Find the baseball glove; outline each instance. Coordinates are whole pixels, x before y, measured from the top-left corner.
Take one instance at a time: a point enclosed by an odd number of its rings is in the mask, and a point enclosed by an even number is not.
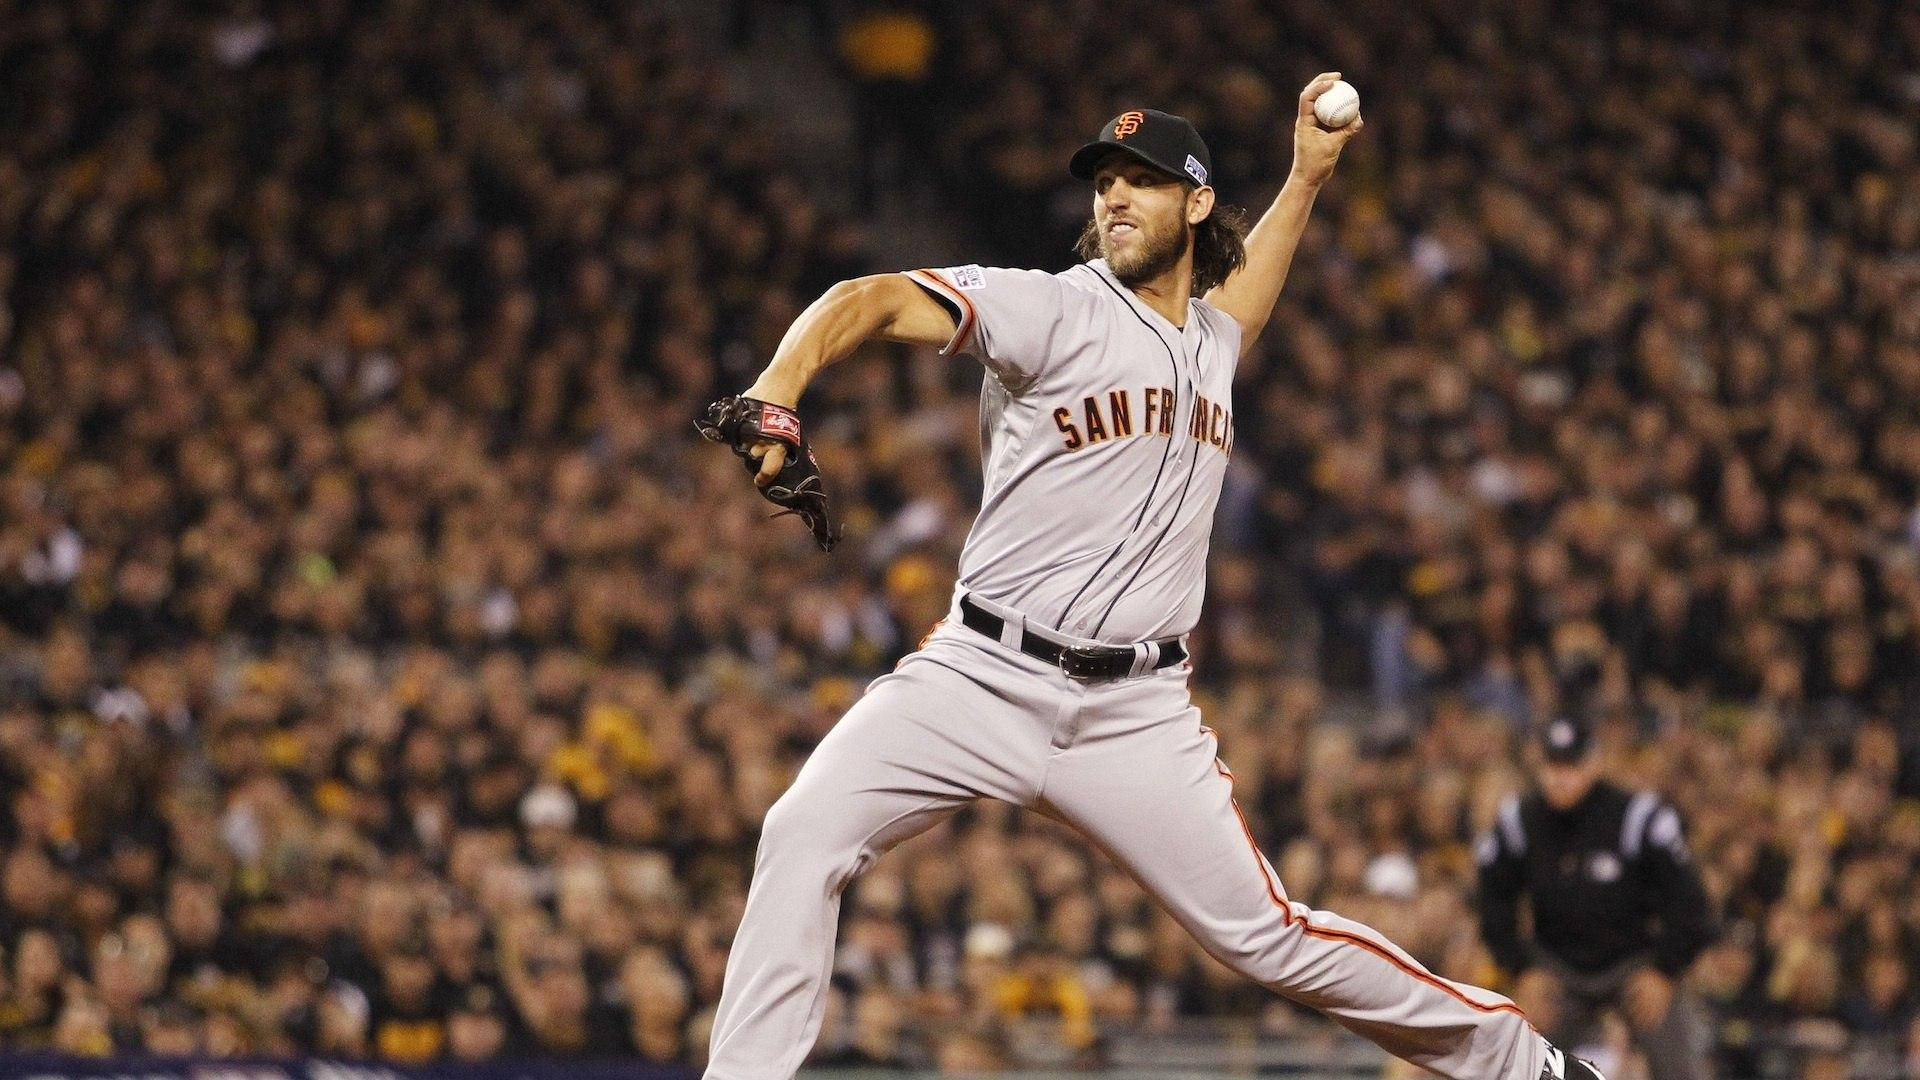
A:
[[[790,513],[801,517],[822,550],[830,552],[842,534],[830,517],[828,500],[816,458],[803,435],[799,419],[791,409],[745,396],[730,396],[711,403],[706,416],[695,423],[699,431],[707,439],[730,446],[741,459],[750,475],[757,475],[760,463],[749,454],[752,447],[762,441],[778,442],[787,448],[786,461],[779,472],[760,492],[766,499],[783,508],[781,514]]]

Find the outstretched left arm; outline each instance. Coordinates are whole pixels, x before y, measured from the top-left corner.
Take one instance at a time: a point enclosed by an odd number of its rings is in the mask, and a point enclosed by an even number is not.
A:
[[[1343,147],[1364,125],[1359,116],[1342,128],[1329,130],[1321,126],[1314,115],[1314,101],[1341,77],[1338,71],[1318,75],[1300,94],[1294,134],[1294,158],[1288,181],[1246,239],[1246,264],[1206,294],[1205,300],[1231,315],[1242,328],[1241,356],[1247,355],[1267,322],[1286,279],[1290,263],[1318,191],[1331,174]]]

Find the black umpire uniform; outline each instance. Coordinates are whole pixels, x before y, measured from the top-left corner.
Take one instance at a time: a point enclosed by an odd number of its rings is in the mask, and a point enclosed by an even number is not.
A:
[[[1523,796],[1510,796],[1500,805],[1494,826],[1480,839],[1477,850],[1481,934],[1496,964],[1514,976],[1539,966],[1553,975],[1559,991],[1557,1030],[1542,1032],[1559,1046],[1596,1043],[1601,1012],[1621,1004],[1622,991],[1637,972],[1651,966],[1675,988],[1665,1022],[1653,1030],[1632,1030],[1654,1080],[1690,1080],[1707,1076],[1708,1031],[1699,1003],[1680,986],[1681,977],[1714,936],[1710,902],[1689,853],[1678,812],[1652,791],[1628,791],[1598,778],[1590,768],[1591,734],[1584,726],[1564,718],[1548,725],[1541,738],[1542,783]],[[1521,935],[1521,898],[1530,901],[1531,937]],[[1549,778],[1560,786],[1559,809],[1544,790]]]

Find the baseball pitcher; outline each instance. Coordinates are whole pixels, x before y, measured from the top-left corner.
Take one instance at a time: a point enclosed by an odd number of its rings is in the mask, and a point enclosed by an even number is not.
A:
[[[1599,1075],[1544,1040],[1508,998],[1437,977],[1371,928],[1291,900],[1244,824],[1214,738],[1190,700],[1184,638],[1199,617],[1212,518],[1236,430],[1231,391],[1235,367],[1268,322],[1314,199],[1361,120],[1331,131],[1315,121],[1313,103],[1339,76],[1322,73],[1300,94],[1291,175],[1271,206],[1245,237],[1216,210],[1209,150],[1186,119],[1150,110],[1123,112],[1071,157],[1070,173],[1092,184],[1092,218],[1080,242],[1085,262],[1061,273],[962,266],[865,277],[836,285],[802,314],[747,393],[715,403],[700,428],[741,455],[765,496],[803,518],[824,549],[838,539],[825,489],[794,408],[813,375],[876,337],[974,355],[986,366],[980,413],[985,477],[982,507],[964,546],[951,614],[895,671],[876,680],[825,739],[766,817],[746,910],[730,954],[706,1074],[715,1080],[786,1080],[800,1067],[821,1025],[842,890],[882,853],[974,799],[1001,799],[1068,823],[1122,864],[1220,961],[1413,1062],[1448,1077],[1525,1080]]]

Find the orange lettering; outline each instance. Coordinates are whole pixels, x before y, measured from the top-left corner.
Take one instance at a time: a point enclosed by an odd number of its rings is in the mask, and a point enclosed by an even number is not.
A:
[[[1113,136],[1118,139],[1122,139],[1136,132],[1144,121],[1144,113],[1139,111],[1130,111],[1123,114],[1116,123]]]

